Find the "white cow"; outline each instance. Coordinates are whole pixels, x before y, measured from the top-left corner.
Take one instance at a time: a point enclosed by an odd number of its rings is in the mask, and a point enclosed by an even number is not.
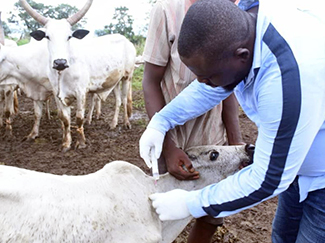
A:
[[[42,113],[42,109],[44,101],[47,101],[52,94],[52,90],[47,73],[48,66],[46,61],[47,59],[47,49],[46,42],[37,43],[35,41],[15,48],[6,47],[0,44],[0,84],[4,84],[8,82],[8,80],[14,80],[22,90],[27,97],[32,99],[34,104],[34,109],[35,121],[31,132],[27,137],[27,139],[35,139],[39,134],[39,126]]]
[[[9,78],[4,81],[0,83],[0,127],[4,126],[3,125],[3,117],[5,117],[5,122],[6,126],[5,131],[5,137],[10,137],[12,134],[11,118],[13,115],[18,113],[18,104],[17,91],[16,91],[18,87],[17,81],[13,78]],[[0,41],[1,45],[5,45],[7,47],[17,47],[17,46],[16,42],[11,40],[5,39],[4,32],[1,20],[1,11],[0,14]]]
[[[122,85],[122,87],[119,83],[115,86],[114,90],[115,102],[115,109],[114,116],[112,120],[110,125],[110,129],[113,129],[117,127],[118,121],[119,110],[122,102],[121,101],[121,88],[122,88],[122,97],[127,99],[127,107],[126,112],[127,118],[123,117],[125,122],[126,118],[127,120],[131,117],[132,113],[132,85],[130,81],[129,83],[129,87]],[[86,120],[88,124],[91,124],[94,109],[96,109],[96,119],[100,119],[99,118],[101,114],[102,101],[106,101],[106,100],[108,96],[111,92],[111,90],[108,91],[99,93],[89,93],[90,100],[90,104],[89,109]],[[129,123],[124,124],[127,128],[131,128],[131,124]],[[127,87],[127,91],[125,90]]]
[[[5,137],[11,137],[12,135],[12,127],[11,123],[12,121],[11,117],[16,114],[18,113],[18,99],[17,94],[18,84],[16,79],[12,78],[8,78],[3,82],[0,83],[0,127],[4,126],[3,125],[3,117],[5,120]],[[13,48],[17,47],[17,45],[15,41],[4,39],[4,38],[1,20],[1,16],[0,18],[0,42],[1,44],[6,46],[7,47],[13,47]]]
[[[48,43],[49,63],[50,71],[48,76],[52,86],[59,112],[59,116],[63,125],[63,151],[69,150],[71,146],[70,119],[70,106],[73,100],[76,100],[76,110],[77,138],[76,147],[86,147],[83,127],[85,110],[86,96],[88,92],[98,93],[100,96],[102,92],[109,92],[113,90],[119,82],[122,82],[122,101],[124,108],[124,126],[130,127],[127,111],[127,96],[135,65],[136,57],[136,51],[134,45],[123,36],[118,34],[105,36],[96,38],[86,38],[82,40],[89,32],[85,30],[80,30],[72,31],[71,27],[79,21],[86,13],[92,4],[92,0],[88,0],[84,7],[74,15],[66,19],[57,20],[45,18],[30,7],[26,0],[20,0],[20,3],[29,14],[42,25],[44,25],[44,31],[39,30],[31,33],[31,36],[37,40],[46,38]],[[120,107],[116,107],[117,112]]]
[[[95,110],[96,108],[96,119],[100,119],[99,118],[101,114],[101,106],[102,101],[105,101],[110,93],[111,92],[104,92],[99,96],[98,94],[94,93],[90,93],[90,98],[91,100],[89,110],[88,112],[86,121],[91,125],[94,108]],[[118,107],[120,107],[121,102],[119,86],[118,84],[114,89],[114,93],[117,104],[120,104],[117,106],[116,104],[116,107],[114,117],[110,125],[110,129],[114,129],[117,125],[118,121],[118,114],[119,112]],[[130,118],[132,114],[132,85],[130,82],[130,86],[128,91],[127,100],[127,109],[128,117]],[[140,67],[140,66],[144,64],[144,61],[142,56],[137,56],[136,58],[135,65],[135,69]]]
[[[11,132],[10,117],[13,113],[13,109],[12,107],[14,94],[11,93],[17,88],[17,84],[21,90],[22,89],[26,96],[34,101],[34,107],[35,121],[31,133],[25,138],[30,139],[35,139],[39,134],[39,126],[42,113],[43,102],[47,100],[52,93],[50,84],[47,75],[47,68],[48,70],[47,59],[48,59],[46,42],[38,43],[36,45],[36,41],[32,41],[28,44],[22,46],[16,47],[16,43],[6,41],[6,45],[4,45],[4,35],[0,19],[0,84],[5,98],[4,102],[6,102],[4,112],[6,115],[7,131]]]
[[[196,190],[208,185],[219,181],[238,170],[240,166],[244,165],[250,162],[252,158],[253,146],[208,146],[194,147],[186,151],[193,164],[194,168],[200,172],[200,179],[192,181],[180,181],[168,174],[162,175],[156,184],[154,178],[147,175],[137,167],[124,161],[117,161],[109,163],[102,169],[94,173],[80,176],[62,176],[32,171],[4,165],[0,166],[0,242],[76,242],[143,243],[172,242],[191,220],[191,216],[182,220],[161,222],[152,207],[148,195],[157,192],[163,192],[177,188],[188,190]]]

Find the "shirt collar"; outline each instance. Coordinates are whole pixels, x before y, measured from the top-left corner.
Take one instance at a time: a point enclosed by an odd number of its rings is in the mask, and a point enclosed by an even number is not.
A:
[[[261,6],[259,9],[259,13],[257,16],[256,30],[256,34],[254,46],[253,61],[252,66],[247,76],[244,81],[244,86],[247,87],[252,84],[255,80],[257,76],[261,66],[261,58],[262,52],[261,54],[262,46],[262,40],[265,30],[265,18],[263,18],[263,14],[260,14],[260,12]]]

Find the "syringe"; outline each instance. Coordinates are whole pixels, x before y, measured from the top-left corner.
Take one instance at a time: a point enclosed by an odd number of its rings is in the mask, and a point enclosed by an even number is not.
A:
[[[158,162],[154,155],[151,156],[152,168],[152,173],[153,177],[155,180],[155,182],[157,182],[159,178]]]

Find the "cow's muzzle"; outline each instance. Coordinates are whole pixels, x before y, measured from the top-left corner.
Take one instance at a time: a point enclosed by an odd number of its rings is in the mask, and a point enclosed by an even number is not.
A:
[[[249,161],[245,161],[241,163],[243,164],[240,166],[245,167],[252,164],[253,163],[253,159],[255,148],[255,146],[251,144],[247,144],[245,147],[245,150],[249,158]]]
[[[67,65],[67,60],[65,59],[56,59],[55,61],[54,59],[53,65],[53,69],[55,69],[59,71],[61,71],[69,67],[68,63]]]

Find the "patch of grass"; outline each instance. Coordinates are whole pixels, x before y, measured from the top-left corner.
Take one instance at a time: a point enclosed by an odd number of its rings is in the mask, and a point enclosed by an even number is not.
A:
[[[132,85],[133,90],[138,91],[138,90],[142,90],[142,81],[143,77],[144,65],[140,65],[139,67],[135,69],[133,76]],[[142,55],[143,53],[145,43],[144,39],[142,42],[136,45],[135,44],[137,55],[138,56]]]
[[[140,109],[144,109],[145,107],[144,100],[143,98],[141,99],[133,100],[133,104],[132,102],[133,107],[140,110]]]
[[[133,125],[134,124],[138,126],[143,127],[145,128],[147,125],[147,121],[144,119],[140,119],[133,121]]]
[[[142,86],[143,72],[144,68],[142,64],[140,67],[136,68],[133,75],[132,84],[132,89],[136,91],[141,90],[142,90]]]

